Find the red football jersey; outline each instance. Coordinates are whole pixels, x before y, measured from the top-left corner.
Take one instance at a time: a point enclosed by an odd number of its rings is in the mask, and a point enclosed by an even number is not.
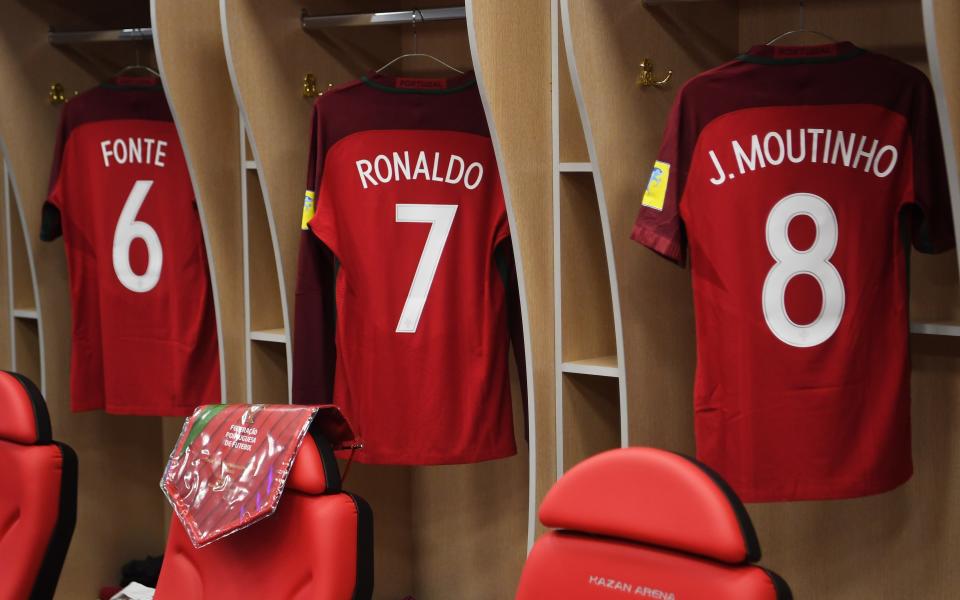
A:
[[[71,400],[74,411],[102,408],[113,414],[187,415],[199,404],[220,403],[220,378],[215,316],[204,244],[192,186],[175,126],[159,81],[152,78],[122,78],[103,84],[70,100],[63,108],[47,201],[44,206],[41,239],[51,240],[63,234],[67,256],[72,302]]]
[[[513,283],[502,275],[496,257],[509,255],[509,229],[498,171],[476,83],[470,75],[447,81],[369,76],[321,96],[315,104],[308,181],[298,279],[294,358],[294,402],[328,402],[329,394],[355,427],[364,447],[356,459],[367,463],[432,464],[475,462],[515,454],[508,361]]]
[[[690,80],[678,97],[631,237],[678,262],[688,246],[692,271],[698,351],[695,393],[697,456],[720,473],[746,501],[844,498],[883,492],[904,483],[912,474],[909,383],[907,266],[908,238],[922,251],[941,251],[953,246],[953,234],[943,153],[932,92],[924,74],[902,63],[844,43],[810,47],[756,47],[738,59]]]

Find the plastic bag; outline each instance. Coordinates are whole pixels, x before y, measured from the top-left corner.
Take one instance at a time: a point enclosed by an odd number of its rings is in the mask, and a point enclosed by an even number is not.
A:
[[[177,443],[170,455],[161,484],[163,491],[195,547],[199,548],[248,526],[270,515],[275,511],[297,452],[318,410],[315,406],[221,404],[198,407],[185,423]]]

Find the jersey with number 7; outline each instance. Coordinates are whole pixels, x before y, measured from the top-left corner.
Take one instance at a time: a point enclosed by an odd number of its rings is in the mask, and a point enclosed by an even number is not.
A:
[[[736,60],[692,79],[680,92],[631,237],[673,260],[681,261],[689,248],[697,323],[698,356],[695,395],[696,452],[750,502],[853,497],[886,491],[903,483],[912,473],[910,429],[907,278],[908,239],[922,252],[943,251],[954,244],[943,154],[933,95],[925,75],[910,66],[845,43],[809,47],[756,47]]]
[[[215,317],[205,250],[193,190],[178,136],[161,87],[155,78],[118,78],[73,98],[63,107],[47,201],[44,205],[41,238],[49,241],[63,234],[67,256],[72,307],[71,407],[78,411],[100,408],[115,414],[162,415],[189,415],[197,404],[220,403],[220,377]]]
[[[365,445],[356,458],[367,463],[426,464],[474,462],[515,454],[511,397],[508,372],[510,304],[516,293],[511,279],[509,230],[499,175],[477,87],[471,76],[450,80],[396,79],[376,75],[326,93],[315,104],[307,196],[303,215],[294,340],[294,401],[305,403],[332,401],[341,407]]]

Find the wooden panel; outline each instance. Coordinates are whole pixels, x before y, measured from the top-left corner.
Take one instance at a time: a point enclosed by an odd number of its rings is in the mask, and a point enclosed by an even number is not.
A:
[[[612,301],[602,229],[592,173],[567,173],[560,176],[560,223],[561,287],[562,361],[575,361],[616,354]]]
[[[284,320],[276,257],[267,212],[257,171],[248,171],[243,175],[247,180],[246,186],[247,200],[247,251],[250,303],[249,321],[251,330],[284,329]]]
[[[917,66],[924,66],[926,58],[919,0],[886,0],[865,4],[857,1],[807,0],[805,4],[805,20],[807,28],[824,32],[839,40],[850,40],[862,47],[894,57]],[[798,28],[800,23],[799,3],[793,2],[767,2],[763,0],[742,0],[740,14],[739,47],[744,50],[756,44],[763,44],[780,34]],[[820,44],[826,41],[822,37],[803,34],[789,37],[777,44]]]
[[[12,190],[9,197],[11,202],[10,219],[11,245],[13,300],[13,309],[22,310],[36,309],[36,302],[29,258],[27,250],[27,244],[17,206],[18,199]]]
[[[256,404],[267,403],[288,403],[287,384],[287,364],[286,345],[274,342],[251,341],[250,345],[251,379],[251,401]]]
[[[619,386],[616,378],[564,373],[563,376],[564,464],[565,471],[585,459],[600,452],[619,447],[620,442]]]
[[[16,355],[16,371],[35,382],[41,381],[41,353],[40,348],[39,325],[37,319],[14,317],[13,332],[15,343],[14,348]]]
[[[167,97],[174,113],[197,198],[211,270],[211,279],[217,302],[217,313],[224,377],[222,384],[224,397],[238,402],[245,397],[244,328],[242,285],[242,241],[240,199],[240,168],[239,113],[233,96],[223,46],[217,2],[196,3],[189,0],[153,0],[151,4],[155,42]]]
[[[671,5],[647,9],[638,3],[568,1],[573,46],[605,195],[618,278],[623,327],[631,444],[648,444],[688,452],[693,451],[691,403],[694,361],[693,318],[689,274],[637,245],[628,238],[639,206],[640,194],[655,157],[674,92],[685,79],[736,54],[736,15],[729,5],[715,3]],[[675,83],[663,89],[635,87],[639,60],[650,57],[659,73],[673,68]]]
[[[11,280],[9,276],[10,271],[8,261],[10,257],[10,236],[6,225],[9,220],[9,213],[7,209],[7,194],[6,163],[2,153],[2,144],[0,144],[0,368],[11,371],[13,358],[12,353],[12,321]]]
[[[589,162],[589,155],[584,136],[584,131],[576,101],[570,77],[570,72],[561,27],[557,33],[559,40],[558,60],[559,64],[557,85],[559,101],[558,109],[559,115],[559,161],[564,162]]]
[[[934,54],[930,58],[930,66],[937,71],[931,74],[935,92],[938,96],[938,108],[943,129],[947,168],[950,179],[955,233],[960,227],[960,3],[955,0],[924,0],[923,4],[927,12],[925,24],[930,28],[925,32],[928,44],[934,46],[927,49]],[[948,308],[938,307],[941,314],[950,312],[949,321],[960,322],[960,304],[957,300],[958,293],[955,285],[952,295],[944,294],[944,298],[952,301]],[[938,265],[929,280],[937,282],[938,287],[942,287],[946,269],[957,264],[955,255]]]
[[[416,598],[424,600],[488,600],[492,598],[513,598],[526,556],[529,449],[524,441],[524,423],[516,370],[510,369],[513,388],[515,437],[518,441],[518,454],[511,458],[472,465],[457,465],[413,469],[412,497],[414,541],[416,556]]]
[[[936,35],[939,48],[938,54],[948,115],[956,155],[951,157],[960,172],[960,3],[955,0],[931,0],[936,27]]]
[[[468,1],[467,8],[474,62],[504,181],[518,265],[527,338],[528,374],[532,386],[535,457],[535,489],[529,491],[536,506],[554,481],[556,472],[554,312],[552,188],[551,69],[551,1],[485,0],[481,2]],[[486,597],[510,597],[512,592],[494,596]],[[532,510],[528,517],[535,522]]]
[[[46,43],[49,20],[41,14],[53,4],[42,1],[8,2],[0,4],[0,84],[5,92],[0,97],[0,135],[6,147],[18,197],[24,210],[27,237],[36,262],[43,330],[37,333],[44,337],[47,401],[57,438],[73,446],[78,453],[81,471],[78,521],[58,590],[61,599],[94,597],[101,584],[116,580],[118,567],[131,558],[159,552],[163,546],[162,498],[156,486],[161,469],[159,419],[109,417],[99,412],[72,414],[69,409],[70,297],[62,242],[40,243],[37,236],[40,226],[41,207],[46,191],[59,112],[46,102],[46,92],[52,80],[59,80],[67,90],[87,89],[97,81],[91,73],[101,76],[110,72],[107,68],[86,62],[81,53],[55,50]],[[117,57],[113,65],[132,59],[128,47],[124,58]],[[108,12],[112,1],[96,4]],[[80,13],[78,3],[71,3],[70,10]]]

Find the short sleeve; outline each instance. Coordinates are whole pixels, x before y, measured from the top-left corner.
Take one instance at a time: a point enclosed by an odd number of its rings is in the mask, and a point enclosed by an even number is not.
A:
[[[69,132],[67,113],[67,105],[64,105],[57,132],[47,196],[42,208],[42,213],[40,237],[42,241],[51,241],[62,235],[61,211],[64,203],[63,184],[64,177],[63,168],[63,157]]]
[[[681,91],[673,106],[659,152],[641,199],[641,206],[630,238],[675,262],[682,263],[685,257],[685,236],[679,212],[689,159],[683,136],[683,94]]]
[[[952,248],[955,243],[950,197],[943,146],[936,105],[932,88],[926,77],[922,77],[912,109],[910,120],[913,154],[913,175],[914,203],[918,209],[913,216],[913,244],[917,250],[927,253],[938,253]]]

